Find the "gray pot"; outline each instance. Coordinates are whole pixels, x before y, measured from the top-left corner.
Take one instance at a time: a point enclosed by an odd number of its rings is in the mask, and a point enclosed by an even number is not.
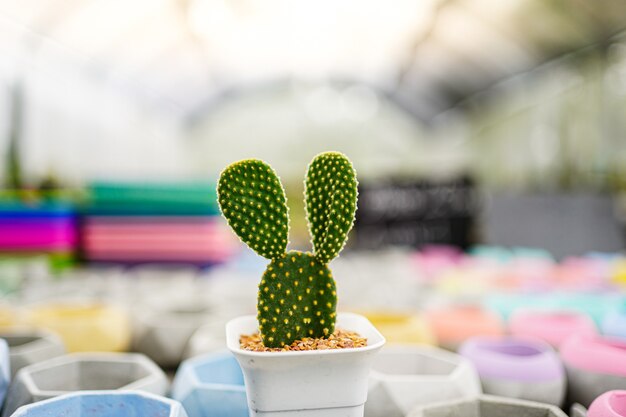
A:
[[[466,359],[456,354],[433,347],[432,346],[393,346],[385,347],[374,360],[370,377],[368,399],[365,405],[365,417],[402,417],[417,405],[474,396],[481,394],[481,387],[478,375],[473,365]]]
[[[38,330],[19,329],[11,330],[0,331],[0,338],[5,339],[9,347],[9,351],[11,370],[13,378],[19,370],[26,366],[65,354],[65,348],[61,339],[55,334]]]
[[[458,416],[467,417],[568,417],[562,410],[555,406],[536,402],[487,395],[483,395],[478,397],[470,399],[452,401],[439,403],[416,408],[409,413],[406,417],[454,417]]]
[[[137,390],[149,392],[160,395],[164,395],[168,388],[168,382],[164,372],[149,359],[142,354],[90,353],[76,353],[62,356],[24,367],[17,374],[15,379],[10,385],[2,416],[8,417],[18,408],[25,405],[76,391],[91,390]]]

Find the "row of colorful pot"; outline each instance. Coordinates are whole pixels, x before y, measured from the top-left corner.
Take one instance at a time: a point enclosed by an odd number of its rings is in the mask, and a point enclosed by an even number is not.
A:
[[[420,314],[406,314],[386,312],[376,312],[364,313],[391,343],[423,343],[437,345],[455,351],[461,343],[474,336],[501,336],[507,334],[515,336],[528,336],[541,339],[553,346],[557,347],[572,334],[594,335],[600,333],[613,337],[626,339],[626,309],[611,311],[603,317],[599,329],[589,315],[583,312],[567,310],[518,309],[508,317],[508,323],[497,314],[490,310],[474,306],[461,305],[428,310]]]
[[[20,309],[0,309],[0,327],[5,328],[25,326],[47,329],[59,335],[69,352],[92,351],[121,351],[132,350],[145,353],[163,367],[174,367],[184,358],[216,350],[224,346],[223,326],[229,317],[225,314],[217,314],[208,303],[170,300],[150,308],[144,305],[132,311],[132,321],[126,309],[96,302],[76,302],[61,304],[39,304]],[[392,344],[421,343],[438,345],[455,351],[461,343],[473,336],[497,336],[509,333],[514,336],[529,336],[539,338],[556,347],[572,334],[594,335],[598,333],[594,322],[585,314],[569,311],[545,311],[519,310],[511,315],[507,327],[497,314],[477,307],[458,306],[430,310],[420,315],[377,312],[364,313]],[[626,312],[616,311],[605,316],[601,328],[603,334],[626,339]]]
[[[125,309],[115,306],[96,303],[67,303],[63,304],[38,305],[31,308],[26,308],[19,311],[6,309],[2,312],[4,316],[3,330],[36,328],[49,330],[59,335],[68,351],[73,352],[105,351],[118,352],[133,350],[145,353],[152,357],[163,366],[175,366],[181,361],[188,341],[194,331],[207,322],[215,322],[215,317],[205,312],[181,310],[175,313],[157,310],[143,310],[132,319]]]
[[[424,346],[387,347],[375,358],[369,384],[369,398],[365,406],[366,417],[405,415],[416,407],[429,403],[477,395],[482,392],[560,405],[564,398],[567,372],[569,401],[589,405],[594,398],[610,389],[626,389],[626,344],[604,339],[574,336],[561,349],[564,368],[555,352],[545,343],[530,339],[492,338],[473,338],[460,347],[461,356],[434,347]],[[57,357],[64,348],[51,334],[40,334],[5,335],[4,355],[0,357],[3,378],[0,391],[5,392],[9,379],[9,356],[17,374],[9,390],[3,416],[8,416],[20,406],[76,390],[111,389],[140,389],[164,395],[168,384],[163,371],[152,361],[140,354],[71,354]],[[218,353],[187,360],[180,368],[174,381],[172,396],[183,403],[190,417],[205,417],[223,415],[247,415],[248,410],[242,372],[231,353]]]
[[[82,391],[65,395],[20,408],[14,413],[12,417],[42,417],[61,415],[65,417],[81,417],[87,415],[91,417],[129,417],[136,416],[187,417],[185,410],[179,402],[152,394],[134,391]],[[567,417],[565,413],[556,407],[543,404],[484,395],[472,398],[462,399],[418,407],[411,412],[407,417],[436,417],[444,415],[471,417],[530,416],[555,417]],[[626,397],[626,391],[612,391],[598,398],[588,411],[583,409],[584,414],[571,414],[578,417],[624,417],[624,401]],[[235,414],[221,414],[230,416]]]
[[[566,372],[557,355],[548,345],[537,341],[510,339],[474,339],[462,347],[462,356],[430,346],[396,347],[384,348],[374,360],[369,382],[368,398],[365,407],[365,417],[420,415],[426,405],[440,402],[442,407],[456,407],[461,405],[454,402],[460,398],[478,398],[483,392],[493,396],[490,401],[503,402],[507,407],[512,404],[525,404],[521,400],[530,401],[545,410],[559,410],[556,415],[563,415],[557,406],[562,405],[566,391]],[[248,416],[248,408],[258,407],[256,403],[248,405],[243,375],[238,363],[229,352],[202,356],[185,361],[177,372],[172,389],[172,397],[182,402],[190,417]],[[616,378],[607,373],[596,373],[565,363],[570,383],[569,402],[579,402],[586,407],[609,390],[626,389],[626,372]],[[513,409],[495,415],[518,415]],[[463,413],[446,413],[445,415],[472,415]],[[625,406],[626,396],[618,400]],[[313,390],[306,395],[315,395]]]
[[[547,251],[535,249],[479,246],[474,248],[467,254],[454,247],[431,246],[413,254],[413,264],[416,276],[422,280],[430,283],[447,292],[473,292],[489,290],[530,292],[559,290],[564,291],[600,291],[626,284],[626,256],[622,254],[610,254],[590,253],[583,256],[569,257],[559,262],[555,261]],[[469,281],[475,287],[470,289]]]

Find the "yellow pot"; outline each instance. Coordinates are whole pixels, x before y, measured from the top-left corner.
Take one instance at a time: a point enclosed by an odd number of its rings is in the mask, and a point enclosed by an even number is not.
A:
[[[626,285],[626,259],[622,258],[615,263],[613,270],[613,281],[618,284],[622,285]]]
[[[9,307],[4,305],[0,305],[0,329],[6,329],[11,328],[19,324],[17,314],[13,309]]]
[[[388,344],[423,344],[436,345],[436,340],[434,335],[426,321],[422,319],[419,315],[413,314],[393,312],[377,311],[375,312],[365,312],[364,314],[383,335],[387,340]]]
[[[129,348],[131,331],[129,319],[126,313],[117,307],[95,303],[82,304],[76,303],[57,303],[53,304],[39,305],[29,309],[26,314],[26,321],[32,326],[49,330],[58,334],[63,340],[69,352],[104,351],[125,351]]]

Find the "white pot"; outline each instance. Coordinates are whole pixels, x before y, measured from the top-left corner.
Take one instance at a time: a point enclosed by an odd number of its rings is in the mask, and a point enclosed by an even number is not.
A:
[[[366,347],[350,349],[273,352],[254,352],[242,350],[240,346],[240,336],[259,332],[256,316],[243,316],[230,321],[226,326],[227,347],[232,351],[243,370],[250,416],[277,417],[362,417],[368,391],[368,380],[370,369],[374,356],[385,343],[385,339],[365,317],[349,313],[339,313],[336,327],[356,332],[369,340]]]

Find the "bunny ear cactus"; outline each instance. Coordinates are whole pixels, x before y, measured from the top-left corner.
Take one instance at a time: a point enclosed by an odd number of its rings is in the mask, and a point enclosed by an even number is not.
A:
[[[260,281],[257,304],[259,327],[263,342],[266,347],[279,348],[306,337],[326,337],[334,332],[337,300],[335,281],[327,264],[338,255],[345,244],[348,233],[353,225],[357,200],[357,183],[355,171],[350,161],[342,154],[335,152],[327,152],[316,156],[309,166],[305,182],[305,199],[307,216],[314,252],[287,251],[289,224],[285,193],[278,177],[271,167],[263,161],[251,159],[233,163],[222,172],[218,185],[218,200],[222,213],[241,240],[260,255],[271,260]]]

